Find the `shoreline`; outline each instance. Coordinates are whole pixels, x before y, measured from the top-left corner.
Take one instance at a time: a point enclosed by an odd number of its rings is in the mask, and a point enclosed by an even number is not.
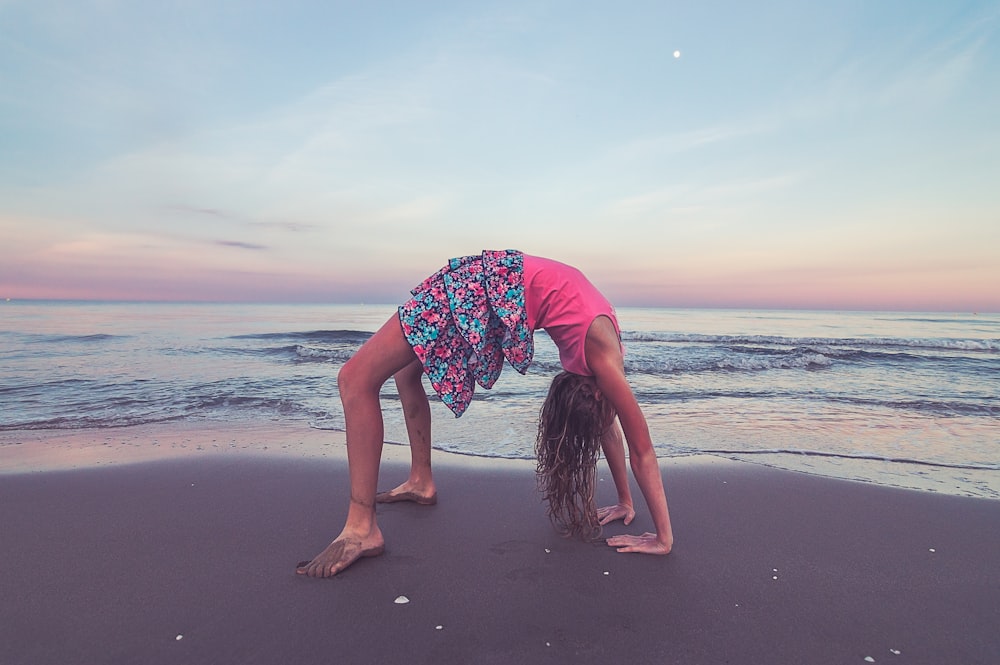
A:
[[[337,460],[346,462],[346,440],[344,431],[313,428],[307,422],[295,420],[249,421],[201,421],[181,420],[117,427],[62,429],[28,429],[0,431],[0,477],[16,474],[127,465],[152,461],[239,455],[276,459]],[[725,455],[709,453],[658,457],[662,467],[727,463],[755,466],[887,487],[954,496],[1000,500],[1000,472],[932,466],[934,473],[927,473],[927,465],[880,459],[829,457],[789,454],[754,453]],[[534,459],[492,457],[433,448],[434,463],[498,469],[534,468]],[[408,444],[387,440],[383,447],[382,464],[409,463]]]
[[[170,422],[107,428],[12,430],[0,432],[0,476],[128,466],[150,462],[242,457],[292,461],[328,460],[347,464],[346,435],[344,431],[317,429],[299,421],[227,422],[217,421],[174,421]],[[534,465],[531,460],[482,457],[449,452],[434,448],[434,465],[469,465],[490,468],[520,468],[527,464]],[[409,445],[385,441],[382,454],[382,464],[407,464],[409,460]]]

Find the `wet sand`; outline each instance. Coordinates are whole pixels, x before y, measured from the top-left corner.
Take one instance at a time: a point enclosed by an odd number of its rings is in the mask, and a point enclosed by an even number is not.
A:
[[[333,580],[314,580],[295,575],[294,564],[319,552],[341,528],[347,507],[347,467],[341,455],[309,454],[300,439],[327,434],[279,432],[254,433],[283,454],[232,454],[215,449],[205,432],[185,432],[182,438],[199,454],[172,454],[127,464],[119,451],[106,460],[92,451],[71,470],[39,462],[44,455],[27,441],[16,451],[9,436],[0,450],[8,472],[0,477],[0,663],[611,663],[1000,663],[1000,502],[902,490],[723,461],[661,460],[675,531],[675,551],[667,557],[619,554],[605,546],[561,539],[549,526],[536,490],[531,462],[498,463],[438,454],[439,504],[430,507],[398,503],[377,508],[388,546],[384,556],[360,561]],[[388,447],[380,485],[389,488],[405,476],[405,448]],[[643,505],[633,526],[608,526],[606,536],[652,528]],[[602,466],[598,502],[611,503],[614,487]],[[33,459],[9,474],[19,456]]]

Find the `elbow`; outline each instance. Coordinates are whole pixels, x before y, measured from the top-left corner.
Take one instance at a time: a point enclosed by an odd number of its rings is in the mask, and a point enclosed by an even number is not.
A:
[[[650,446],[649,448],[638,451],[630,451],[629,462],[634,474],[638,474],[640,470],[648,468],[650,464],[657,465],[657,459],[654,449]]]

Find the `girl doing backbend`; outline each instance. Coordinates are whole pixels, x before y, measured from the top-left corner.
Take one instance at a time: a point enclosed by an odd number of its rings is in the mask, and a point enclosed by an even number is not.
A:
[[[540,415],[536,445],[538,480],[554,524],[563,534],[594,538],[602,525],[621,518],[628,525],[635,515],[626,470],[625,450],[616,418],[625,434],[631,468],[650,512],[657,532],[609,537],[606,543],[622,552],[669,554],[673,541],[669,513],[657,460],[644,416],[625,377],[620,331],[613,307],[579,270],[558,262],[507,249],[454,259],[414,289],[411,298],[341,368],[337,379],[345,416],[350,482],[350,503],[345,528],[319,555],[299,565],[296,572],[313,577],[331,577],[362,557],[380,555],[385,542],[376,521],[376,502],[411,501],[422,504],[436,504],[437,494],[431,470],[430,407],[421,379],[426,374],[439,397],[459,417],[470,404],[476,383],[489,389],[498,377],[505,361],[524,374],[533,356],[532,331],[544,328],[556,344],[564,371],[554,378]],[[407,481],[391,491],[376,493],[383,439],[383,423],[379,395],[381,387],[391,376],[396,380],[411,449],[411,469]],[[603,449],[619,496],[617,505],[595,509],[594,484],[598,447]]]

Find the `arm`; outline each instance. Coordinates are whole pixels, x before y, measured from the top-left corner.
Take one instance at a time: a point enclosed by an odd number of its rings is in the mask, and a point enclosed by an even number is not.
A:
[[[620,536],[609,539],[608,543],[626,552],[670,553],[673,539],[670,517],[657,459],[644,415],[625,377],[623,360],[618,335],[610,319],[601,315],[592,324],[587,334],[585,351],[588,364],[595,377],[599,389],[615,408],[627,441],[631,468],[648,507],[657,533],[640,536]]]
[[[616,418],[605,433],[601,440],[602,449],[616,487],[617,495],[617,505],[598,508],[598,519],[602,526],[618,519],[622,519],[626,525],[631,523],[635,515],[630,487],[628,482],[624,447],[620,429]]]

